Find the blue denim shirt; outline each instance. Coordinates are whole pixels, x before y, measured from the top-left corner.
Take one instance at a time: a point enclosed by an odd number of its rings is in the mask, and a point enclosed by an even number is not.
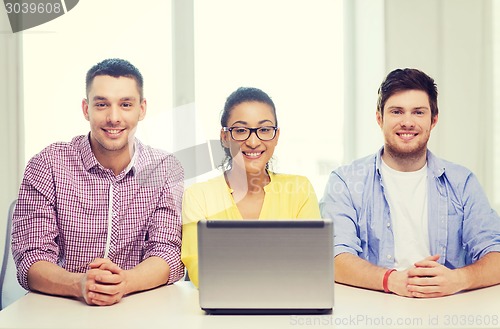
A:
[[[459,268],[474,262],[489,252],[500,251],[500,218],[491,207],[483,190],[474,174],[464,167],[435,157],[431,152],[427,150],[428,182],[428,225],[431,256],[438,253],[441,257],[438,262],[450,268]],[[356,255],[378,266],[394,269],[394,238],[389,206],[386,197],[380,171],[382,148],[378,153],[355,161],[349,165],[341,167],[331,173],[324,195],[320,202],[322,218],[333,218],[335,231],[334,250],[335,255],[346,252]]]

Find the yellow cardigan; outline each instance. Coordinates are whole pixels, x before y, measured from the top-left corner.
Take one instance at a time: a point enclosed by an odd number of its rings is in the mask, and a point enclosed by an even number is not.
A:
[[[198,287],[198,265],[197,222],[201,219],[243,219],[232,196],[232,191],[228,186],[223,175],[207,181],[195,184],[186,189],[184,193],[182,208],[182,217],[183,221],[182,232],[182,243],[181,258],[194,285]],[[312,185],[306,177],[297,175],[277,174],[269,172],[271,180],[269,184],[264,187],[265,196],[259,219],[321,219],[317,198]]]

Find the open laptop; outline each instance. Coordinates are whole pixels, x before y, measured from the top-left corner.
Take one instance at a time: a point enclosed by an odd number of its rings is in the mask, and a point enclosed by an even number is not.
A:
[[[295,314],[330,313],[333,308],[333,296],[334,280],[333,269],[333,228],[332,221],[328,219],[316,220],[297,220],[201,220],[198,224],[199,282],[199,295],[200,307],[208,313],[217,314]]]

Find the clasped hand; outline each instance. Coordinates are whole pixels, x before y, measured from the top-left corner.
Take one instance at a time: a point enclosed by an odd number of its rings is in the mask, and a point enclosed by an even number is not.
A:
[[[439,297],[453,294],[464,289],[464,283],[458,271],[450,269],[438,263],[439,255],[432,255],[414,264],[415,266],[404,271],[394,272],[389,278],[389,289],[395,293],[402,296],[411,297],[426,298]]]
[[[126,272],[108,259],[97,258],[89,265],[89,269],[82,278],[81,284],[82,294],[84,299],[87,304],[101,306],[112,305],[119,302],[126,293],[127,280],[126,279]]]

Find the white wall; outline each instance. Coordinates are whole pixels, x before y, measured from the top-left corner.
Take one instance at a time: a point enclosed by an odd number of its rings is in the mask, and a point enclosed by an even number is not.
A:
[[[493,179],[495,188],[494,189],[494,201],[497,211],[500,211],[500,169],[500,144],[500,125],[500,1],[497,0],[492,2],[492,12],[493,16],[492,20],[493,30],[493,76],[494,74],[493,93],[494,100],[493,109],[494,114],[493,123],[493,131],[494,135],[493,142],[494,147],[493,154],[494,159],[493,166]]]
[[[344,91],[345,95],[344,150],[344,163],[348,163],[356,159],[376,152],[383,144],[383,139],[376,121],[377,90],[386,72],[385,67],[386,46],[384,0],[354,0],[346,1],[345,20],[346,29],[345,42],[345,80]]]
[[[0,122],[0,148],[1,152],[0,169],[0,255],[3,255],[5,240],[5,224],[9,205],[17,196],[18,187],[21,180],[21,171],[24,163],[23,158],[24,153],[22,101],[21,77],[22,69],[20,61],[21,55],[21,39],[20,35],[15,35],[10,32],[10,27],[5,10],[0,10]]]
[[[493,65],[492,54],[492,33],[491,0],[404,0],[385,0],[386,61],[385,66],[387,73],[395,68],[408,67],[419,68],[435,79],[438,89],[439,122],[432,134],[429,147],[436,155],[463,165],[474,171],[492,202],[493,198],[493,122],[493,107],[492,78]]]

